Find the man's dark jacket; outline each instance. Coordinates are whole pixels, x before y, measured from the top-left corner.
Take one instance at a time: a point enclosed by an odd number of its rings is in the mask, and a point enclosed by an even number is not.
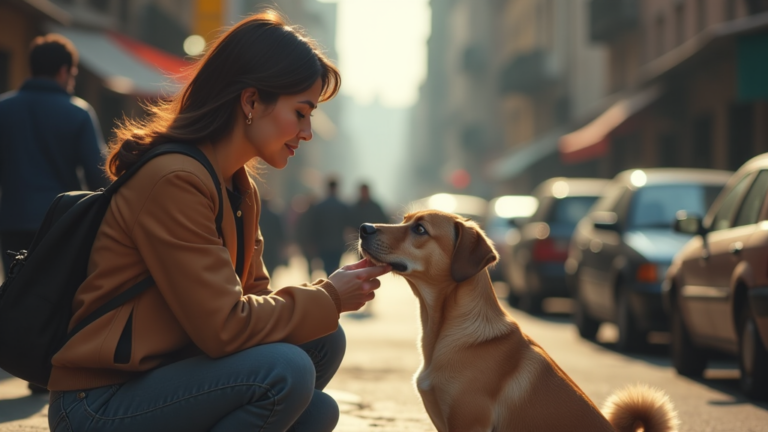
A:
[[[0,95],[0,232],[35,230],[39,227],[48,207],[58,194],[69,191],[82,189],[76,167],[82,167],[87,187],[92,190],[105,186],[109,183],[101,168],[104,163],[104,144],[95,114],[91,106],[81,99],[70,95],[52,79],[33,78],[26,81],[19,90]]]

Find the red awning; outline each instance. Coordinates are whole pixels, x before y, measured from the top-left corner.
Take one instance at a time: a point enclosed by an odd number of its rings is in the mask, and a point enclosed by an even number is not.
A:
[[[639,91],[616,102],[594,120],[585,126],[560,138],[558,145],[562,161],[567,164],[573,164],[588,161],[605,155],[609,149],[610,139],[613,134],[633,116],[637,114],[656,100],[661,94],[660,86],[654,86]]]
[[[72,41],[79,51],[81,65],[99,77],[107,88],[118,93],[147,97],[161,97],[173,94],[183,85],[183,71],[193,64],[180,57],[165,52],[124,35],[110,31],[101,31],[67,27],[54,27],[52,30],[63,35]]]
[[[125,35],[112,31],[107,34],[127,51],[146,64],[155,67],[166,74],[173,76],[177,76],[181,74],[183,70],[189,67],[191,63],[179,57],[163,51],[133,39]]]

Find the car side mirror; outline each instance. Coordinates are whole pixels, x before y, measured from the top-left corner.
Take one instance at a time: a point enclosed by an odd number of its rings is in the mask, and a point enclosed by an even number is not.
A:
[[[595,229],[605,230],[609,231],[620,232],[620,226],[618,222],[618,217],[616,213],[612,212],[600,211],[602,212],[595,212],[590,215]]]
[[[683,211],[679,211],[676,215],[676,219],[674,223],[674,230],[681,233],[695,235],[704,235],[706,231],[703,226],[701,217],[697,215],[690,215]]]

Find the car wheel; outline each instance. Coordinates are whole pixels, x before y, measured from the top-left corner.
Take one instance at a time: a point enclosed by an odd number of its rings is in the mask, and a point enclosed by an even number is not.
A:
[[[745,304],[741,314],[741,321],[739,335],[739,367],[741,372],[740,385],[742,390],[748,397],[758,399],[765,399],[768,394],[768,354],[758,332],[757,325],[747,302]]]
[[[694,345],[686,328],[679,305],[675,302],[671,311],[671,339],[670,350],[673,366],[680,375],[691,377],[701,377],[707,365],[708,359],[707,354],[705,351]]]
[[[628,352],[636,350],[640,348],[645,344],[647,336],[645,332],[640,331],[637,327],[636,320],[631,308],[629,293],[625,289],[619,288],[619,299],[616,307],[617,315],[617,324],[619,332],[619,336],[615,347],[622,352]]]
[[[574,299],[574,308],[573,319],[575,326],[576,326],[580,336],[585,339],[594,340],[601,324],[601,322],[589,316],[584,301],[577,287]]]
[[[529,289],[526,289],[519,301],[519,308],[524,311],[530,314],[538,314],[542,313],[542,306],[543,298],[536,294],[531,293]]]
[[[515,294],[513,293],[511,289],[507,295],[507,302],[511,307],[516,308],[519,306],[519,297]]]

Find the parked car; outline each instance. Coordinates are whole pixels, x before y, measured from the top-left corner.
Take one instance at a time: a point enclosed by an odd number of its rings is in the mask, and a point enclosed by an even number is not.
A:
[[[537,186],[532,194],[538,201],[538,208],[521,230],[521,239],[511,247],[511,258],[504,271],[511,284],[507,302],[530,313],[537,313],[541,311],[542,301],[547,297],[568,296],[566,285],[564,265],[567,255],[569,241],[575,226],[599,197],[608,181],[604,179],[558,177],[550,179]]]
[[[488,200],[477,196],[446,193],[438,193],[412,202],[410,206],[410,211],[429,210],[438,210],[456,214],[471,219],[481,225],[485,219],[488,208]]]
[[[664,299],[671,318],[671,353],[674,366],[680,375],[701,376],[707,365],[709,354],[714,350],[738,356],[741,373],[740,386],[749,397],[768,398],[768,270],[768,152],[750,160],[735,173],[719,197],[703,218],[703,213],[689,211],[678,215],[676,230],[694,236],[675,257],[667,275],[664,286]]]
[[[612,181],[605,194],[579,223],[571,241],[566,269],[572,277],[572,295],[574,299],[574,321],[581,336],[588,339],[594,339],[601,322],[615,322],[619,330],[617,349],[625,351],[644,346],[649,331],[667,330],[667,319],[662,306],[661,283],[673,257],[687,241],[691,239],[691,235],[672,231],[677,212],[682,210],[694,214],[703,214],[720,192],[732,173],[727,171],[696,169],[657,168],[644,170],[629,170],[619,173]]]
[[[503,269],[509,265],[511,254],[511,247],[521,240],[520,229],[536,210],[538,206],[538,201],[535,197],[528,195],[504,195],[492,199],[488,204],[487,216],[482,226],[488,236],[492,240],[499,255],[499,262],[489,270],[493,281],[506,280]]]

